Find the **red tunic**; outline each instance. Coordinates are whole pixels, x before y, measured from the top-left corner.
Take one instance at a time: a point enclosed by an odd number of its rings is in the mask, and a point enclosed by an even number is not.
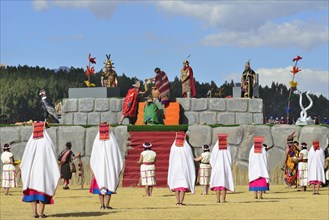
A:
[[[168,95],[170,91],[170,86],[168,78],[165,72],[163,71],[160,72],[160,73],[155,76],[155,85],[158,90],[159,90],[161,98],[168,96]]]
[[[182,69],[185,71],[187,69],[189,69],[189,76],[191,93],[191,97],[196,97],[196,92],[194,78],[193,74],[193,70],[190,66],[186,66]],[[184,94],[181,95],[184,97]]]
[[[134,88],[130,88],[132,89],[129,89],[127,94],[124,100],[122,110],[122,115],[126,117],[135,117],[137,114],[137,103],[138,89]]]

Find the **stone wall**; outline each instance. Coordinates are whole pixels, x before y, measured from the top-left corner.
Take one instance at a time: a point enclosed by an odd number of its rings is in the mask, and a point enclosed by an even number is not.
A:
[[[245,124],[263,124],[263,103],[262,99],[244,99],[240,98],[236,99],[228,98],[202,98],[198,99],[194,98],[177,98],[176,101],[180,103],[181,109],[180,120],[182,124],[222,124],[226,125]],[[69,99],[64,99],[63,102],[62,116],[61,123],[69,125],[95,125],[105,121],[111,124],[115,124],[119,122],[121,116],[123,99],[117,98],[86,98],[76,99],[73,98]],[[128,119],[125,119],[124,124],[128,123]]]
[[[320,140],[321,147],[326,148],[329,135],[329,128],[324,126],[310,125],[302,127],[293,125],[276,125],[272,126],[262,125],[244,125],[228,127],[217,127],[213,128],[206,125],[192,125],[187,129],[190,136],[189,141],[194,151],[195,157],[199,156],[202,152],[201,145],[208,144],[212,149],[216,141],[216,135],[219,133],[228,133],[228,143],[230,144],[232,157],[235,166],[247,175],[248,160],[249,152],[252,145],[254,136],[264,136],[264,143],[270,146],[274,145],[274,148],[268,151],[269,159],[269,167],[270,171],[281,168],[283,163],[287,136],[293,132],[297,135],[296,140],[300,142],[306,142],[310,148],[313,139]],[[97,126],[86,128],[79,126],[60,126],[46,129],[56,147],[57,156],[65,147],[65,143],[69,141],[72,142],[72,148],[73,152],[80,151],[85,165],[89,166],[90,155],[94,139],[97,132]],[[27,142],[32,133],[32,126],[13,126],[11,127],[1,127],[0,132],[1,136],[0,141],[2,147],[6,143],[12,143],[11,151],[15,156],[16,159],[21,159]],[[121,149],[123,158],[129,148],[129,134],[125,125],[112,128]]]

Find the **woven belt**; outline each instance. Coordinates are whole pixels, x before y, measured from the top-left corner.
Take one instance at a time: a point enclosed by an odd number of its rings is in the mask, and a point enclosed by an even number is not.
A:
[[[143,165],[153,165],[155,163],[153,162],[143,162]]]

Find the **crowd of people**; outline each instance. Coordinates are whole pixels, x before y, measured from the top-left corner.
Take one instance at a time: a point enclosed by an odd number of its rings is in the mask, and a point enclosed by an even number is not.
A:
[[[209,190],[216,192],[216,203],[223,203],[227,202],[226,196],[228,191],[234,192],[234,187],[231,152],[227,134],[217,134],[217,141],[210,152],[209,145],[203,145],[203,153],[198,157],[194,158],[193,152],[188,140],[188,136],[183,132],[178,132],[170,150],[167,183],[170,190],[175,193],[176,205],[185,206],[185,194],[189,192],[194,193],[196,181],[203,186],[203,195],[209,194]],[[20,166],[22,183],[23,197],[22,201],[31,203],[34,218],[45,218],[45,205],[54,203],[53,199],[60,178],[64,179],[63,190],[69,190],[68,184],[73,174],[70,164],[74,159],[79,157],[80,153],[74,154],[71,149],[72,144],[68,141],[64,149],[57,158],[55,152],[55,147],[46,130],[46,122],[34,122],[33,127],[33,132],[26,145]],[[90,158],[90,165],[93,175],[89,192],[98,195],[101,209],[112,209],[110,203],[112,194],[116,193],[119,183],[119,177],[124,165],[121,150],[108,123],[101,123],[98,127],[98,131],[94,140]],[[308,151],[306,143],[298,144],[293,133],[287,137],[286,158],[284,162],[285,180],[288,186],[301,187],[305,192],[307,186],[313,185],[313,195],[318,195],[320,186],[329,182],[329,145],[323,151],[318,140],[314,140]],[[264,136],[255,136],[249,155],[248,177],[249,181],[249,191],[254,192],[254,199],[263,199],[263,193],[269,189],[269,179],[267,151],[272,148],[264,144]],[[140,185],[145,187],[145,196],[152,196],[153,189],[156,184],[156,152],[152,150],[152,143],[143,143],[144,150],[137,162],[140,166]],[[3,164],[2,185],[5,190],[5,194],[9,195],[9,189],[16,186],[14,155],[10,151],[10,144],[4,144],[1,159]],[[200,162],[198,175],[196,175],[195,162]]]

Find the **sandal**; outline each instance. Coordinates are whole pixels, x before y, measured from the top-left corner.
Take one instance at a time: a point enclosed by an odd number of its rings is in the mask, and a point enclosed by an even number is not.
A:
[[[180,203],[180,205],[185,206],[187,205],[184,203]]]
[[[49,217],[44,214],[42,214],[41,213],[40,218],[44,218]]]
[[[32,218],[39,218],[39,215],[37,214],[32,216],[34,217]]]
[[[106,209],[114,209],[110,206],[106,206]]]
[[[176,205],[180,205],[182,204],[178,202],[177,204],[176,202]]]

